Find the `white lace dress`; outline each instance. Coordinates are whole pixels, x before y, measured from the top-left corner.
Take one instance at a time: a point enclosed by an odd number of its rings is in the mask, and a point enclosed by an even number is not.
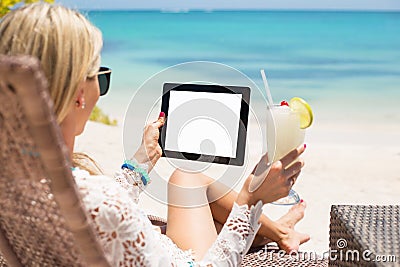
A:
[[[260,202],[248,209],[247,205],[240,206],[235,203],[226,223],[217,238],[204,257],[199,263],[194,261],[191,251],[184,251],[178,248],[169,237],[156,231],[144,212],[138,205],[139,194],[145,188],[138,177],[133,176],[131,171],[124,169],[116,173],[114,179],[106,176],[92,176],[86,171],[75,168],[73,174],[82,195],[84,203],[93,220],[109,261],[114,266],[240,266],[243,257],[247,252],[260,226],[258,221],[262,211],[262,203]]]

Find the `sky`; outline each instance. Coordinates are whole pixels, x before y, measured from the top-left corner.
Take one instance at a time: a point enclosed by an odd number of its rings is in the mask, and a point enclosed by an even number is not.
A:
[[[206,9],[204,10],[227,9],[281,9],[285,10],[289,9],[300,10],[390,10],[400,11],[400,0],[55,0],[57,2],[70,7],[81,9],[146,9],[169,10]]]

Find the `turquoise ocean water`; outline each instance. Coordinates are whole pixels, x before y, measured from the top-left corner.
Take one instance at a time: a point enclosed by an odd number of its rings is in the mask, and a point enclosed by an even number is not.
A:
[[[177,13],[154,11],[88,11],[87,15],[93,23],[102,30],[104,41],[102,64],[109,66],[113,69],[112,87],[108,96],[100,101],[100,105],[108,112],[118,117],[122,116],[133,94],[147,78],[167,67],[184,62],[202,60],[218,62],[234,67],[247,75],[262,88],[262,81],[259,72],[261,68],[266,70],[274,100],[289,99],[293,96],[300,96],[308,100],[322,119],[372,118],[400,122],[400,108],[398,102],[400,98],[400,12],[326,12],[286,11],[196,11]],[[153,88],[160,93],[161,88]]]

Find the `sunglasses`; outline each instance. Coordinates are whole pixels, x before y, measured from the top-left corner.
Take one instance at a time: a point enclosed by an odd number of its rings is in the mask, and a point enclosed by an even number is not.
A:
[[[104,96],[108,91],[110,86],[111,70],[110,68],[106,67],[100,67],[98,74],[97,72],[100,91],[100,96]]]

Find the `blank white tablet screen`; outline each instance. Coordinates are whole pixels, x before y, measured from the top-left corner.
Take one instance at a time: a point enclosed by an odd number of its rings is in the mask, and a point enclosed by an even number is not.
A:
[[[186,91],[178,91],[170,90],[168,117],[168,123],[166,131],[165,146],[166,150],[226,157],[235,158],[236,154],[242,96],[243,95],[231,93],[217,93]]]

